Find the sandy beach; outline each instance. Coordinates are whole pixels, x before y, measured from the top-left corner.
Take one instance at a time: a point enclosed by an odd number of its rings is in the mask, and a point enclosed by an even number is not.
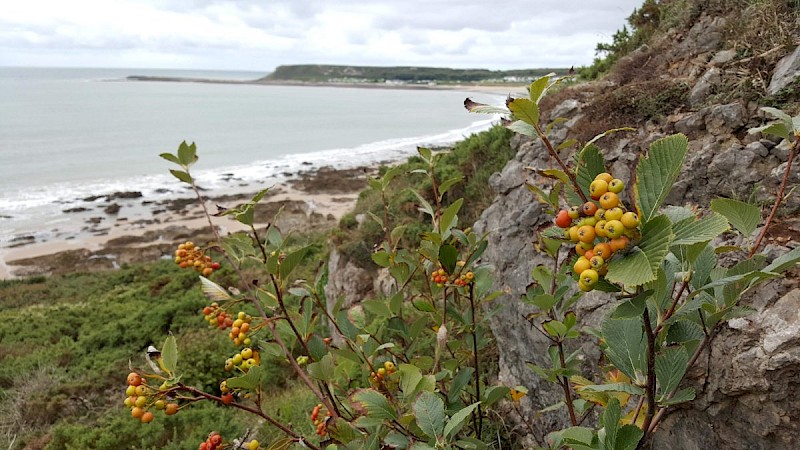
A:
[[[200,242],[214,240],[205,212],[195,198],[182,196],[166,202],[151,202],[142,197],[137,198],[136,221],[117,213],[107,213],[108,201],[82,212],[89,224],[79,232],[65,234],[42,242],[24,235],[9,246],[0,248],[0,279],[83,270],[110,269],[126,263],[142,262],[162,257],[169,257],[177,244],[190,239]],[[352,209],[358,197],[358,193],[367,186],[367,177],[373,174],[376,168],[333,169],[325,167],[300,174],[285,184],[272,187],[256,209],[255,220],[258,228],[271,223],[283,231],[322,231],[336,226],[340,218]],[[203,192],[207,209],[212,215],[220,211],[220,207],[229,208],[250,200],[256,187],[248,187],[235,194],[215,196],[213,192]],[[212,222],[221,235],[246,230],[245,226],[229,217],[211,217]],[[122,210],[135,210],[129,207]]]

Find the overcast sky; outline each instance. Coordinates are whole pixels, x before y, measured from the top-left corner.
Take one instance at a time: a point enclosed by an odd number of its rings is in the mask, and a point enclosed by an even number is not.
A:
[[[580,66],[591,62],[597,41],[607,42],[641,0],[228,0],[5,0],[0,11],[0,65],[23,66],[177,68],[269,71],[282,64],[411,65],[444,67],[501,69]]]

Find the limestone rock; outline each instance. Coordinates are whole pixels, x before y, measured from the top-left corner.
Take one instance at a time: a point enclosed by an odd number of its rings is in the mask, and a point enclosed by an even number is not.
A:
[[[691,106],[695,107],[703,103],[707,97],[711,94],[713,86],[719,83],[721,79],[720,75],[721,71],[717,67],[713,67],[705,72],[700,79],[691,90],[689,96],[689,102]]]
[[[769,85],[767,90],[768,94],[773,95],[793,82],[800,76],[800,45],[793,52],[779,61],[775,68]]]

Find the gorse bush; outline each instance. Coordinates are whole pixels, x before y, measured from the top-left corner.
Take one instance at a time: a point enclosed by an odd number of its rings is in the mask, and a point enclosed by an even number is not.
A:
[[[195,344],[182,346],[170,335],[160,349],[150,349],[146,358],[137,358],[120,392],[133,418],[157,430],[161,421],[181,417],[197,403],[210,402],[264,422],[270,433],[248,433],[221,426],[196,443],[200,449],[241,448],[382,449],[485,449],[498,443],[486,411],[501,401],[519,401],[526,388],[492,385],[486,374],[486,350],[492,340],[486,322],[500,293],[493,290],[492,269],[480,259],[488,245],[486,238],[459,226],[468,198],[453,198],[464,178],[436,170],[448,154],[421,148],[414,165],[389,168],[369,181],[370,195],[379,199],[382,208],[366,212],[383,241],[368,256],[388,276],[385,293],[345,308],[339,300],[323,298],[324,276],[296,278],[295,273],[308,263],[309,246],[293,245],[276,227],[256,228],[252,217],[265,190],[243,205],[220,212],[250,227],[250,232],[221,236],[207,245],[184,244],[176,250],[176,263],[184,265],[187,248],[202,255],[201,273],[209,255],[239,278],[233,287],[212,282],[213,270],[199,277],[208,303],[198,315],[226,338],[229,350],[212,360],[228,374],[214,389],[199,389],[188,376],[186,351],[200,351]],[[631,187],[608,173],[598,142],[607,132],[586,142],[567,166],[549,137],[550,125],[540,124],[539,101],[558,81],[546,76],[531,84],[528,98],[509,98],[505,109],[466,101],[469,111],[507,115],[509,130],[542,140],[556,167],[539,172],[556,181],[550,190],[530,184],[531,193],[555,215],[555,226],[540,233],[538,246],[553,262],[535,267],[524,300],[538,309],[527,319],[549,342],[550,365],[530,368],[563,392],[563,401],[546,409],[565,413],[571,426],[550,432],[540,446],[551,449],[634,449],[646,444],[671,407],[694,399],[696,392],[682,382],[723,322],[750,312],[738,304],[743,294],[800,262],[800,248],[770,261],[757,251],[783,194],[784,182],[771,214],[756,240],[749,240],[762,218],[759,207],[728,199],[712,200],[709,211],[662,205],[681,170],[688,147],[686,136],[672,135],[654,142],[640,160]],[[430,188],[412,192],[426,228],[407,238],[408,223],[395,224],[388,194],[408,176],[421,178]],[[584,328],[573,307],[592,289],[615,296],[616,305],[597,331]],[[287,367],[293,375],[292,388],[305,391],[290,408],[276,408],[270,398],[273,365]],[[176,153],[160,155],[180,167],[171,173],[194,189],[200,203],[206,205],[189,171],[197,159],[195,146],[182,143]],[[758,130],[793,140],[791,161],[797,146],[798,119],[768,108],[779,120]],[[604,356],[589,373],[580,371],[580,342],[599,346]],[[743,235],[743,247],[715,247],[713,243],[723,232]],[[725,266],[721,254],[739,262]],[[296,423],[298,410],[306,413],[302,423]]]

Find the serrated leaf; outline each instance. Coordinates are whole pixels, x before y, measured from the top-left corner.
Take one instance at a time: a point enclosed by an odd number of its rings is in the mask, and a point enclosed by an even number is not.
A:
[[[227,379],[226,382],[227,386],[234,389],[241,389],[250,390],[254,389],[259,385],[261,378],[261,374],[262,368],[259,366],[253,366],[244,375]]]
[[[691,219],[695,220],[696,216],[694,211],[686,207],[670,205],[663,208],[662,211],[663,215],[667,216],[672,223],[676,224],[684,220]]]
[[[678,386],[683,378],[688,366],[689,356],[684,346],[677,346],[673,347],[668,347],[656,355],[655,362],[655,373],[658,384],[658,391],[662,397],[666,395]]]
[[[312,363],[308,365],[308,373],[314,378],[321,381],[330,382],[334,381],[335,365],[331,354],[327,353],[317,362]]]
[[[460,410],[451,416],[444,428],[444,437],[450,437],[458,432],[472,412],[479,406],[481,402],[476,402]]]
[[[667,400],[660,402],[660,405],[665,406],[670,406],[689,401],[694,400],[695,396],[695,389],[691,387],[677,391],[669,400]]]
[[[304,258],[310,247],[306,246],[288,254],[282,262],[280,262],[279,271],[282,279],[286,279],[288,276]]]
[[[420,394],[415,401],[412,408],[416,419],[416,423],[425,434],[429,437],[438,440],[443,434],[445,423],[445,416],[444,403],[440,397],[433,393],[425,391]]]
[[[639,286],[655,279],[655,276],[650,268],[650,264],[646,255],[638,247],[634,247],[623,257],[616,257],[611,260],[608,265],[608,271],[605,278],[608,282],[619,284],[632,287]]]
[[[475,102],[469,98],[466,98],[464,102],[464,107],[470,112],[474,113],[497,114],[507,115],[510,112],[505,108]]]
[[[538,126],[539,118],[539,109],[537,104],[530,99],[520,98],[510,98],[506,103],[506,105],[512,113],[514,117],[524,122],[533,126]]]
[[[640,317],[644,311],[647,299],[655,293],[651,290],[647,290],[638,294],[634,297],[620,303],[611,314],[611,318],[629,318]]]
[[[646,223],[656,216],[660,207],[665,200],[680,173],[681,168],[688,149],[688,140],[684,134],[677,134],[657,140],[650,146],[647,157],[640,159],[637,169],[637,182],[635,186],[636,202],[640,211],[640,216],[642,223]]]
[[[641,319],[618,319],[608,318],[602,322],[601,331],[607,345],[605,352],[612,364],[634,381],[639,380],[646,371],[646,363],[645,359],[646,349],[645,336]]]
[[[669,251],[669,248],[674,238],[670,221],[665,216],[661,215],[653,218],[642,226],[642,237],[639,242],[638,246],[645,254],[649,263],[649,267],[655,279],[658,269],[662,266],[664,259]]]
[[[768,272],[781,273],[796,265],[800,259],[800,246],[780,256],[762,270]]]
[[[756,229],[761,219],[761,212],[760,208],[754,205],[736,200],[719,198],[711,201],[710,206],[713,211],[727,218],[733,227],[746,237],[750,236]]]
[[[170,169],[170,173],[175,177],[181,181],[190,184],[192,183],[192,179],[191,177],[187,172],[173,169]]]
[[[563,171],[559,169],[547,169],[543,170],[539,169],[535,169],[538,174],[544,177],[558,180],[564,183],[570,183],[570,180],[567,174]]]
[[[517,120],[505,126],[510,130],[523,135],[536,138],[538,137],[536,130],[533,126],[521,120]]]
[[[577,162],[576,177],[579,185],[585,196],[589,199],[589,186],[598,174],[605,172],[605,162],[599,148],[593,144],[586,144],[577,157]]]
[[[583,386],[576,390],[591,392],[621,392],[636,395],[644,395],[645,391],[640,387],[627,383],[608,383],[606,384],[595,384]]]
[[[176,370],[178,354],[176,338],[170,334],[164,341],[161,351],[161,356],[163,364],[163,368],[171,375],[174,375]]]
[[[638,426],[630,425],[623,425],[617,432],[616,440],[614,450],[635,450],[643,436],[644,432]]]
[[[353,394],[353,400],[361,404],[367,411],[367,417],[376,419],[387,420],[393,420],[397,419],[397,414],[394,408],[389,403],[385,396],[379,392],[373,389],[362,389]]]
[[[550,80],[551,75],[546,75],[537,79],[530,84],[529,89],[529,97],[532,102],[538,104],[542,96],[545,92]]]
[[[666,343],[669,344],[675,343],[682,344],[689,342],[702,340],[704,336],[705,336],[701,327],[696,323],[689,320],[679,320],[669,326],[666,338]]]
[[[673,229],[675,237],[671,245],[690,245],[710,241],[731,228],[723,215],[713,213],[697,221],[686,220],[676,223]]]
[[[229,300],[231,297],[229,293],[223,288],[216,283],[212,281],[201,275],[199,276],[201,283],[202,291],[206,297],[210,300],[214,302],[221,302]]]

